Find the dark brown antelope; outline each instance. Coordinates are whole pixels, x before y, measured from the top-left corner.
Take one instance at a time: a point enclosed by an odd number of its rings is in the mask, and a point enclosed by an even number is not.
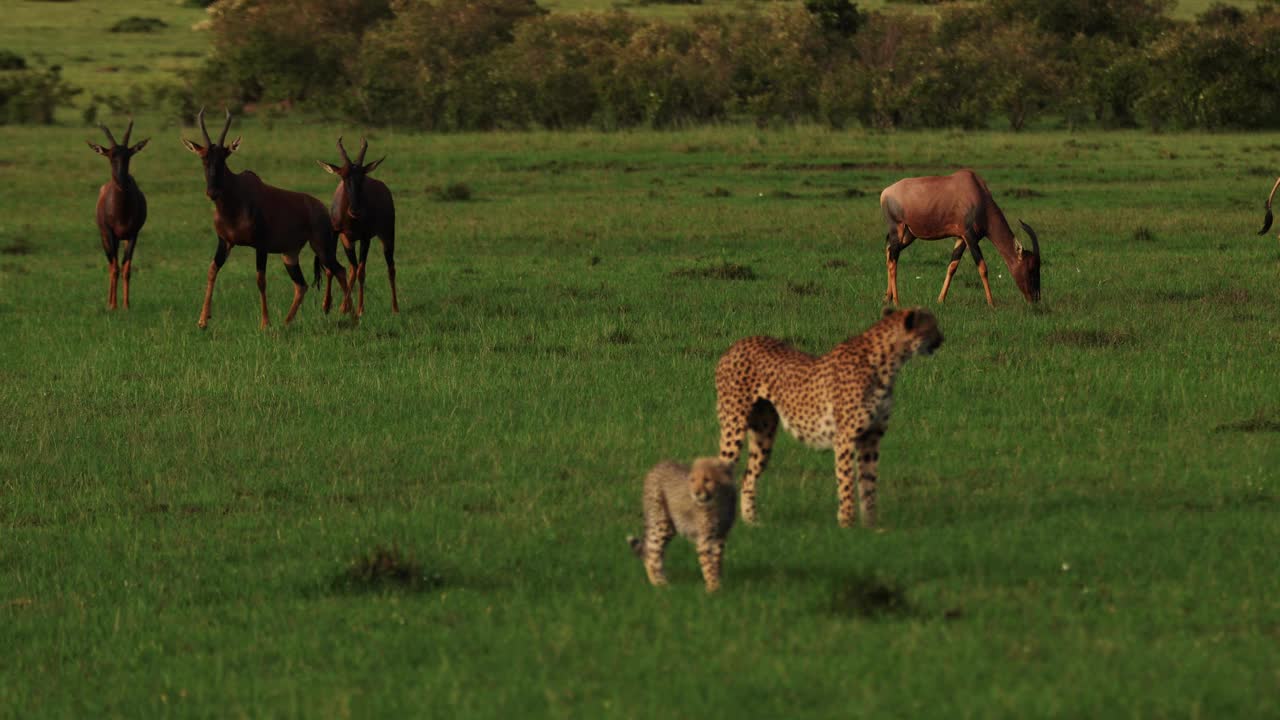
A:
[[[1264,225],[1257,235],[1265,235],[1271,227],[1273,222],[1272,201],[1280,185],[1280,178],[1278,178],[1269,195],[1265,205],[1265,212]]]
[[[202,146],[183,138],[182,143],[202,160],[206,182],[206,195],[214,202],[214,228],[218,239],[215,254],[209,269],[205,297],[198,324],[203,329],[208,323],[215,280],[231,249],[239,244],[256,250],[257,284],[260,293],[263,328],[269,324],[266,295],[265,272],[268,254],[281,254],[287,271],[295,286],[294,299],[285,319],[286,324],[292,321],[308,287],[299,265],[299,253],[308,242],[320,262],[337,276],[344,293],[344,307],[350,303],[350,291],[345,271],[335,258],[336,238],[322,203],[310,195],[281,189],[267,184],[251,171],[232,173],[225,162],[242,141],[238,136],[229,146],[224,144],[232,119],[229,111],[220,137],[216,143],[212,142],[206,128],[203,108],[197,116],[206,145]]]
[[[1019,222],[1033,244],[1031,250],[1025,249],[1015,236],[984,180],[970,170],[961,170],[951,175],[908,178],[896,182],[881,193],[880,202],[887,226],[886,249],[888,281],[884,302],[898,304],[897,265],[900,252],[917,238],[929,240],[957,237],[938,302],[944,301],[953,277],[966,248],[970,251],[982,281],[988,305],[994,306],[986,264],[979,248],[979,241],[986,236],[997,249],[1028,302],[1037,302],[1040,297],[1040,272],[1041,258],[1037,234],[1028,224]]]
[[[352,267],[352,277],[358,279],[360,287],[357,316],[362,316],[364,311],[366,263],[372,237],[377,236],[381,241],[391,289],[392,312],[399,313],[394,258],[395,228],[395,210],[392,194],[383,182],[367,176],[382,163],[385,157],[365,165],[364,160],[369,145],[363,137],[358,157],[353,163],[339,138],[336,144],[342,159],[342,165],[335,165],[322,161],[317,161],[322,168],[341,179],[335,190],[330,210],[332,226],[339,235]],[[330,271],[325,291],[324,308],[329,308],[332,275]],[[358,241],[360,246],[357,262],[353,245]]]
[[[133,125],[131,118],[123,137],[123,142],[118,143],[106,125],[99,125],[111,144],[107,147],[86,141],[95,152],[110,160],[111,180],[100,188],[96,209],[96,220],[100,231],[103,249],[109,264],[108,308],[117,308],[117,286],[119,274],[123,274],[123,306],[129,310],[131,263],[139,232],[145,223],[147,215],[146,198],[129,172],[130,158],[145,147],[149,139],[144,139],[132,147],[128,146]],[[118,263],[119,251],[122,244],[124,252],[123,266]]]

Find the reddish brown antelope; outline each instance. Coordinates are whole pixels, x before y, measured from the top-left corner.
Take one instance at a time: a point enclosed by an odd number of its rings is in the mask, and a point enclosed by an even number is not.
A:
[[[377,236],[381,241],[388,272],[393,313],[399,313],[394,258],[395,228],[395,210],[392,194],[383,182],[367,176],[382,163],[385,157],[365,165],[364,160],[369,144],[362,138],[358,157],[353,164],[339,137],[337,143],[343,165],[335,165],[322,161],[317,161],[322,168],[341,179],[335,190],[330,210],[332,226],[339,235],[352,267],[352,277],[358,279],[360,287],[357,316],[362,316],[364,311],[366,263],[372,237]],[[332,276],[330,271],[325,291],[324,308],[329,308]],[[355,257],[353,244],[358,241],[360,245],[358,263]],[[318,260],[316,266],[317,279],[320,267]]]
[[[110,160],[111,180],[100,188],[96,209],[96,218],[109,268],[108,308],[117,308],[117,284],[119,275],[123,273],[123,306],[129,310],[131,263],[139,233],[146,221],[147,209],[145,196],[129,172],[130,158],[145,147],[150,139],[144,139],[132,147],[128,145],[133,125],[131,118],[123,137],[123,142],[118,143],[106,125],[99,125],[110,142],[110,147],[105,147],[87,140],[88,144],[95,152]],[[119,250],[123,243],[124,252],[123,267],[118,262]]]
[[[1278,178],[1269,195],[1265,205],[1265,212],[1264,225],[1257,235],[1265,235],[1271,227],[1273,222],[1272,201],[1278,189],[1280,189],[1280,178]]]
[[[345,270],[335,259],[336,238],[322,203],[310,195],[281,189],[267,184],[251,171],[232,173],[225,161],[239,146],[241,138],[237,137],[229,146],[224,144],[232,119],[228,110],[220,139],[213,143],[205,127],[203,107],[197,117],[206,144],[202,146],[183,138],[182,143],[202,160],[206,182],[206,195],[214,202],[214,227],[218,240],[214,258],[209,268],[205,297],[198,324],[200,328],[206,328],[210,315],[212,294],[216,277],[233,246],[242,245],[256,249],[257,285],[260,292],[263,328],[269,324],[266,295],[265,272],[268,254],[281,254],[288,273],[295,286],[294,299],[285,319],[286,324],[292,321],[308,287],[299,265],[299,254],[304,245],[309,244],[322,264],[337,275],[344,294],[344,307],[350,303],[350,292]]]
[[[905,178],[886,188],[881,194],[880,201],[888,231],[886,241],[888,284],[884,302],[898,304],[897,265],[900,252],[918,238],[929,240],[957,237],[938,302],[944,301],[953,277],[966,248],[970,251],[982,281],[988,305],[994,306],[986,264],[979,248],[979,241],[986,236],[997,249],[1028,302],[1037,302],[1040,297],[1040,249],[1035,231],[1025,223],[1019,222],[1033,243],[1030,250],[1025,249],[1015,236],[984,180],[970,170],[961,170],[951,175]]]

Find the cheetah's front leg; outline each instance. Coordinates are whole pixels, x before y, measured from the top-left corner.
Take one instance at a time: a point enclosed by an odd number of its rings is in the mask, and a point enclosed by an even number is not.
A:
[[[664,570],[664,560],[665,548],[675,534],[675,528],[669,516],[665,515],[661,517],[656,517],[647,523],[644,542],[644,554],[643,561],[648,578],[652,585],[659,586],[668,585]]]
[[[856,439],[850,434],[840,434],[835,444],[836,472],[838,484],[838,522],[841,527],[852,527],[855,523],[854,476],[855,470],[855,459]]]
[[[716,592],[720,587],[721,568],[725,544],[724,538],[716,539],[704,537],[698,541],[698,549],[699,561],[707,592]]]
[[[877,494],[879,445],[884,429],[872,429],[856,440],[856,446],[859,469],[860,510],[863,525],[869,529],[877,526]]]

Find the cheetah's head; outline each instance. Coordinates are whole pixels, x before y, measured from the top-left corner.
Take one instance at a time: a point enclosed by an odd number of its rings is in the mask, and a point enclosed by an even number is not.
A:
[[[707,504],[712,502],[720,486],[733,484],[732,466],[717,458],[699,458],[694,461],[689,474],[689,484],[692,497],[698,504]]]
[[[938,326],[936,317],[927,309],[919,307],[898,310],[887,306],[884,311],[885,322],[889,324],[893,344],[909,357],[918,354],[926,356],[932,355],[943,342],[944,338]]]

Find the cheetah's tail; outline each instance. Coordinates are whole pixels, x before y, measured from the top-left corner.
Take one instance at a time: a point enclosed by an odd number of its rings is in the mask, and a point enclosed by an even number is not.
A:
[[[633,535],[627,535],[627,541],[633,553],[638,557],[643,557],[643,543],[640,538]]]

